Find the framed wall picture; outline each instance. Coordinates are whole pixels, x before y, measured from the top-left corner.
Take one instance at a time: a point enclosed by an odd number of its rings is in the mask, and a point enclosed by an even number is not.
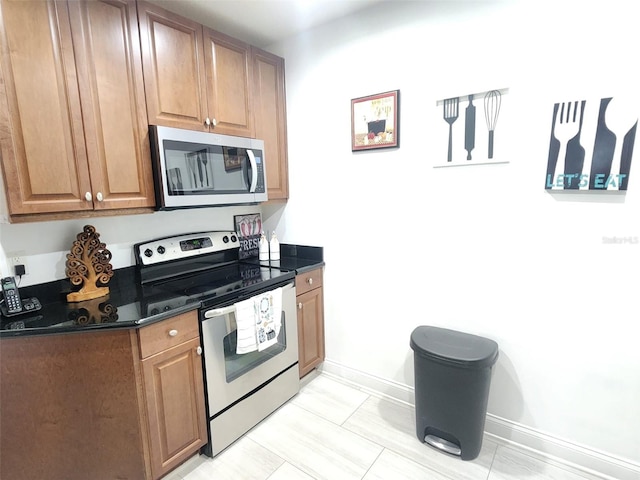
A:
[[[399,89],[388,92],[357,98],[351,100],[351,125],[352,151],[368,150],[382,148],[399,147]]]
[[[432,134],[437,140],[437,150],[433,157],[433,166],[437,168],[442,167],[504,163],[510,162],[505,152],[506,139],[503,133],[505,124],[509,123],[509,103],[508,99],[509,87],[484,91],[472,91],[459,96],[441,99],[436,102],[435,117],[438,119]]]
[[[554,104],[551,117],[550,140],[545,183],[545,188],[548,192],[607,191],[627,191],[630,177],[632,159],[638,122],[637,102],[633,93],[620,92],[621,95],[565,98]]]

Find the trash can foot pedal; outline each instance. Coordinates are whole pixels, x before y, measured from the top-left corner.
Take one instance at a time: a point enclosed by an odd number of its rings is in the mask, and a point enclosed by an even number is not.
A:
[[[424,441],[430,445],[436,448],[452,455],[461,456],[461,448],[457,445],[453,443],[433,435],[429,434],[430,435],[426,435]]]

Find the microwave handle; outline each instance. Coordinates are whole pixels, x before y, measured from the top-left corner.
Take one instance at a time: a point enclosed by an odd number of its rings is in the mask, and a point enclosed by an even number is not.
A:
[[[258,176],[256,159],[254,154],[252,150],[247,149],[247,152],[249,159],[251,167],[251,183],[249,191],[250,193],[254,193],[256,189],[257,185]]]

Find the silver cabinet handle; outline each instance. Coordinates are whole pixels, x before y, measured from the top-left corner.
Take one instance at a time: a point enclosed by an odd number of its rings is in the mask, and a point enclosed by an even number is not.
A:
[[[85,196],[86,201],[92,201],[92,196],[91,192],[87,192],[86,191]]]
[[[211,124],[211,122],[209,118],[207,117],[204,122],[204,123],[208,128]]]
[[[178,332],[176,329],[173,329],[168,332],[169,336],[173,337],[177,336]]]
[[[97,192],[96,197],[96,199],[100,202],[102,202],[104,200],[103,195],[101,192]]]
[[[211,124],[213,127],[217,126],[217,121],[215,118],[211,120]]]
[[[298,304],[298,309],[301,310],[302,310],[303,306],[303,305],[300,301]]]
[[[202,351],[203,351],[201,346],[198,346],[196,350],[197,355],[202,355]]]
[[[312,279],[311,277],[307,279],[307,283],[310,285],[312,285],[313,281],[313,277]]]

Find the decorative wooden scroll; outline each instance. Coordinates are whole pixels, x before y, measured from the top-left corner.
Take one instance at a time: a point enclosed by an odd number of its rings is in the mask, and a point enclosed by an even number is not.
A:
[[[83,285],[79,291],[68,293],[67,302],[79,302],[105,296],[109,293],[109,289],[106,285],[113,275],[112,266],[110,262],[112,255],[110,251],[106,249],[106,244],[99,241],[100,234],[96,232],[95,227],[86,224],[83,231],[76,236],[77,240],[73,242],[70,252],[67,256],[66,267],[66,274],[74,286]]]
[[[82,302],[75,309],[68,314],[68,318],[73,321],[75,325],[86,325],[117,322],[118,318],[117,308],[112,303],[108,302],[108,298],[100,298]]]

